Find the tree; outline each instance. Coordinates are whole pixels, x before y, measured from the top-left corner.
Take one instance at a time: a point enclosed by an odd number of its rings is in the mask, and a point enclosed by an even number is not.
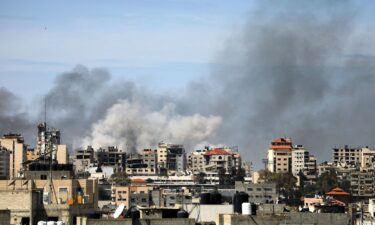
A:
[[[316,185],[317,190],[323,194],[331,190],[335,187],[339,186],[337,175],[335,171],[335,170],[332,169],[326,172],[325,172],[318,177]]]

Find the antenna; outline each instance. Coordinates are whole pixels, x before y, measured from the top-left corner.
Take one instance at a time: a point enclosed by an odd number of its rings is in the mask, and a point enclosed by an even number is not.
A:
[[[125,207],[125,204],[123,203],[122,202],[116,210],[114,214],[113,213],[113,218],[117,219],[122,213]]]
[[[47,97],[45,97],[44,100],[44,123],[47,124]]]

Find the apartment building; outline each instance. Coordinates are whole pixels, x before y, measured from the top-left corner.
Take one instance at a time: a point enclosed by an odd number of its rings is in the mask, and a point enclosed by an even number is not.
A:
[[[368,168],[375,168],[375,150],[371,149],[370,149],[367,147],[361,149],[361,168],[365,169]]]
[[[104,166],[113,166],[115,170],[115,172],[121,171],[125,171],[126,165],[126,152],[123,151],[119,149],[115,146],[110,146],[106,149],[100,148],[95,153],[95,158],[97,163]]]
[[[178,172],[184,172],[186,169],[186,154],[183,145],[173,144],[159,143],[158,146],[157,151],[157,155],[158,167],[160,168],[164,168],[168,170],[168,172],[172,174]]]
[[[292,152],[293,148],[292,141],[290,138],[280,138],[272,141],[268,150],[267,158],[268,162],[267,168],[270,172],[281,173],[287,173],[292,171]]]
[[[157,154],[156,150],[148,149],[144,149],[142,153],[143,154],[135,153],[134,153],[128,156],[126,163],[126,173],[129,175],[142,175],[149,176],[156,175],[157,173]]]
[[[9,157],[9,175],[10,179],[12,179],[20,176],[22,168],[22,163],[26,161],[26,151],[27,151],[25,143],[24,145],[24,141],[23,137],[19,134],[7,134],[0,138],[0,147],[4,148],[8,150],[10,154]]]
[[[235,184],[235,190],[239,192],[246,192],[249,196],[249,202],[266,204],[264,203],[275,203],[278,199],[279,195],[277,191],[276,183],[261,183],[257,184],[253,183],[245,183],[237,181]]]
[[[361,164],[361,154],[362,148],[352,148],[347,145],[346,144],[343,148],[341,147],[336,147],[332,149],[333,155],[333,163],[337,165],[339,164],[344,165],[351,165],[360,166]]]
[[[189,154],[187,159],[188,167],[191,171],[195,173],[198,172],[202,172],[204,171],[205,161],[204,154],[208,151],[208,147],[202,150],[196,150],[192,152]]]
[[[120,204],[124,204],[126,209],[128,209],[133,206],[136,206],[149,207],[151,203],[151,194],[152,188],[147,186],[143,184],[133,184],[126,186],[116,185],[112,186],[112,204],[119,206]]]
[[[352,171],[350,174],[349,178],[351,186],[351,192],[352,196],[361,197],[372,197],[374,196],[375,188],[375,172],[372,168],[368,170],[356,171]]]
[[[228,172],[232,171],[235,167],[233,154],[227,151],[222,148],[215,148],[208,151],[204,154],[205,162],[205,170],[208,171],[213,171],[217,172],[221,169],[223,169]]]
[[[73,157],[73,164],[75,172],[78,173],[84,172],[90,165],[90,164],[94,163],[95,159],[94,158],[94,150],[91,146],[87,146],[87,148],[85,149],[77,149],[74,154]]]

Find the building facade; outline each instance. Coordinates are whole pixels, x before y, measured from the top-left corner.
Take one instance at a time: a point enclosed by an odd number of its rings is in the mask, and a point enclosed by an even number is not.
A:
[[[280,138],[272,141],[270,147],[269,147],[267,156],[268,164],[267,168],[270,172],[279,173],[288,173],[292,171],[292,152],[293,148],[292,141],[290,138]]]
[[[19,134],[7,134],[0,138],[0,147],[4,148],[8,150],[10,154],[9,157],[9,175],[10,179],[14,178],[19,177],[22,171],[22,165],[26,160],[26,150],[27,152],[26,146],[25,146],[23,137]]]

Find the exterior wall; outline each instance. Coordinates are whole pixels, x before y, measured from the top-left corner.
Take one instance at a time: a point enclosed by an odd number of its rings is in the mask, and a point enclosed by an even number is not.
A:
[[[333,148],[333,163],[337,165],[337,164],[356,165],[360,165],[361,163],[361,148],[350,148],[347,146],[343,147],[345,148]]]
[[[299,172],[304,170],[309,159],[309,153],[307,150],[300,146],[296,146],[296,147],[292,152],[292,173],[296,176]]]
[[[9,164],[9,174],[10,178],[13,178],[18,177],[22,167],[22,163],[26,160],[26,149],[23,143],[23,139],[19,139],[23,137],[19,136],[19,138],[15,137],[4,137],[0,139],[0,145],[10,151]]]
[[[0,147],[0,179],[9,179],[10,171],[10,152],[5,149],[1,149]]]
[[[249,196],[249,200],[250,202],[259,203],[275,203],[278,199],[278,195],[275,183],[266,183],[256,184],[252,183],[246,184],[241,182],[237,182],[236,181],[235,186],[236,191],[241,191],[246,192]]]
[[[370,197],[374,196],[375,184],[375,172],[373,171],[358,171],[350,173],[350,178],[349,176],[351,187],[351,193],[353,196],[364,197]]]
[[[195,225],[195,219],[183,218],[164,218],[162,219],[139,219],[136,224],[143,225]],[[118,220],[112,219],[95,219],[79,218],[80,221],[76,224],[79,225],[130,225],[134,224],[132,220],[133,219],[116,219]]]
[[[370,215],[370,217],[375,217],[375,199],[369,199],[368,210],[368,211]]]
[[[375,150],[371,150],[367,148],[362,148],[361,151],[361,168],[374,168],[375,166]]]
[[[292,158],[291,160],[292,155],[292,151],[288,149],[283,149],[277,150],[269,149],[268,154],[269,163],[268,165],[269,171],[277,173],[287,173],[291,171],[292,165]]]
[[[57,160],[59,164],[67,164],[68,162],[68,153],[67,146],[65,145],[58,145],[57,147],[56,160]]]
[[[124,204],[126,208],[127,209],[128,209],[132,206],[138,205],[142,206],[146,206],[148,207],[150,205],[151,187],[143,186],[113,186],[112,189],[112,201],[116,206],[116,207],[120,205],[120,204]]]
[[[204,158],[203,154],[197,154],[194,152],[188,155],[188,167],[191,171],[195,172],[199,172],[204,171]]]

